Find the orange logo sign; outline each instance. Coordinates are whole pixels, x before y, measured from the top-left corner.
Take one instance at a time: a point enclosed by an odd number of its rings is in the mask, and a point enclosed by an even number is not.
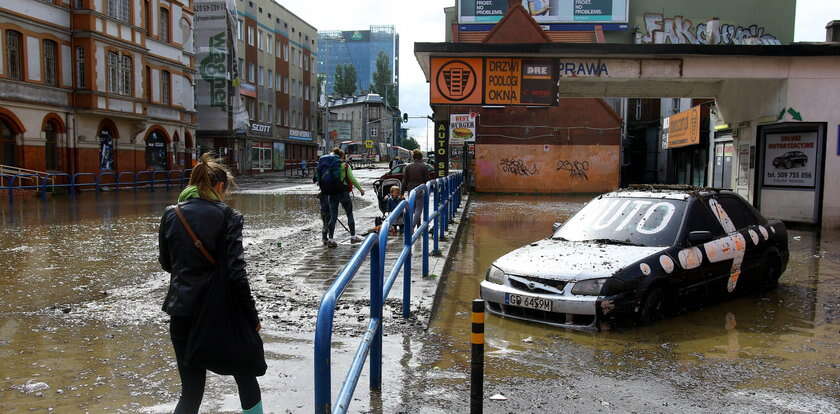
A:
[[[433,85],[431,89],[431,103],[454,104],[458,103],[462,104],[481,103],[482,97],[482,60],[478,58],[432,58]]]

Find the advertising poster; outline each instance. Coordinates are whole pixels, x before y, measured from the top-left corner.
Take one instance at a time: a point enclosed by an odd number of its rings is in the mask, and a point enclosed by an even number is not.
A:
[[[549,60],[531,60],[515,58],[487,58],[485,69],[485,104],[490,105],[552,105],[554,96],[553,63]]]
[[[450,145],[455,146],[462,146],[465,140],[473,139],[476,135],[476,113],[471,113],[467,114],[450,114]]]
[[[435,163],[434,167],[439,177],[444,177],[448,175],[449,169],[449,121],[435,121]]]
[[[564,23],[627,23],[629,0],[522,0],[522,5],[539,24]],[[463,24],[474,23],[478,24],[495,23],[501,20],[508,7],[507,0],[459,0],[459,22]]]
[[[764,161],[764,171],[763,184],[767,186],[802,187],[814,187],[817,161],[817,142],[818,136],[816,132],[809,132],[805,133],[789,133],[769,134],[765,136]]]

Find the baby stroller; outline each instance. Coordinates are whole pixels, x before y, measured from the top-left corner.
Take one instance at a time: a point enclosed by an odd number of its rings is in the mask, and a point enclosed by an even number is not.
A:
[[[376,218],[376,225],[379,226],[387,216],[388,212],[388,201],[387,199],[393,187],[400,189],[400,195],[402,192],[401,181],[398,179],[392,178],[388,178],[383,180],[376,180],[373,185],[378,201],[378,206],[383,216]],[[398,223],[393,223],[401,228],[402,222]]]

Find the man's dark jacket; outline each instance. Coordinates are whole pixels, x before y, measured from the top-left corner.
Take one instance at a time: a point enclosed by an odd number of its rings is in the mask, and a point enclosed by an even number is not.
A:
[[[194,244],[175,213],[174,206],[169,206],[162,216],[159,234],[159,261],[163,269],[171,274],[169,289],[162,309],[171,316],[191,316],[199,310],[205,289],[214,271],[219,268],[224,269],[228,282],[227,286],[232,290],[231,295],[237,299],[246,315],[255,328],[259,322],[258,315],[247,277],[242,240],[243,218],[240,213],[221,202],[210,201],[198,198],[193,198],[180,204],[182,213],[191,227],[206,249],[217,262],[217,265],[211,264]]]

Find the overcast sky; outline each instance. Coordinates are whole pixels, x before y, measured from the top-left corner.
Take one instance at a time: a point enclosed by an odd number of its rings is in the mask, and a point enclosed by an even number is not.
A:
[[[366,29],[369,25],[394,24],[400,36],[400,107],[411,116],[423,116],[432,113],[428,102],[429,88],[413,54],[413,42],[443,42],[445,38],[443,8],[454,4],[455,0],[425,0],[417,1],[395,0],[354,0],[350,1],[328,0],[280,0],[281,4],[320,30],[351,30]],[[825,24],[832,19],[840,19],[840,0],[797,0],[795,41],[825,41]],[[409,135],[415,137],[422,147],[426,147],[426,121],[412,119],[409,123]],[[753,22],[738,22],[748,24]]]

